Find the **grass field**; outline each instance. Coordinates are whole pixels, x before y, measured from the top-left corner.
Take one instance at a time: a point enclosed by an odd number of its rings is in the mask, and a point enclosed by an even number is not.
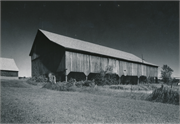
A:
[[[4,123],[179,123],[179,106],[175,105],[151,102],[140,100],[131,99],[127,96],[133,96],[128,92],[118,92],[112,89],[108,90],[104,88],[100,87],[93,91],[86,89],[80,92],[70,92],[62,91],[64,92],[43,89],[39,86],[33,86],[28,84],[24,81],[14,80],[16,81],[5,81],[7,80],[1,82],[1,122]]]

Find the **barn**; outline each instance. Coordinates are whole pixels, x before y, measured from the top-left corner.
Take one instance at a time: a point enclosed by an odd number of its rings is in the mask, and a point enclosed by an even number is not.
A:
[[[15,59],[7,58],[0,58],[0,73],[1,71],[0,75],[1,79],[18,79],[18,74],[19,70],[14,60]]]
[[[84,41],[57,34],[43,30],[39,29],[37,33],[30,52],[29,56],[31,56],[32,72],[32,77],[47,74],[50,72],[54,73],[58,79],[62,81],[70,79],[71,76],[76,75],[80,75],[85,79],[89,79],[94,74],[99,73],[101,69],[104,70],[108,66],[113,66],[113,73],[117,74],[120,78],[123,75],[136,76],[141,77],[139,76],[153,77],[157,77],[158,73],[158,66],[154,64],[147,62],[136,56],[130,53],[118,50],[103,46]]]

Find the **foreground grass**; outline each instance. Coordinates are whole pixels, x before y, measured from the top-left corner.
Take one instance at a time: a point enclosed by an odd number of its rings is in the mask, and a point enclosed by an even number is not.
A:
[[[179,123],[179,106],[175,105],[166,104],[160,103],[156,103],[145,101],[123,98],[123,95],[118,97],[119,93],[112,95],[112,92],[106,92],[106,90],[95,90],[95,94],[89,94],[90,90],[86,89],[80,92],[65,92],[55,91],[44,89],[35,86],[33,87],[29,86],[24,82],[20,82],[23,86],[17,83],[18,87],[10,87],[6,84],[7,86],[1,85],[1,122],[4,123],[66,123],[102,123],[168,123]],[[27,87],[22,87],[25,85]]]

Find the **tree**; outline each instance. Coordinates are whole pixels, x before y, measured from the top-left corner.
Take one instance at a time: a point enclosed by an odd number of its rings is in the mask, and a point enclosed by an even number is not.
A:
[[[172,78],[171,77],[173,70],[167,65],[163,65],[161,72],[161,76],[164,83],[167,83],[171,82]]]

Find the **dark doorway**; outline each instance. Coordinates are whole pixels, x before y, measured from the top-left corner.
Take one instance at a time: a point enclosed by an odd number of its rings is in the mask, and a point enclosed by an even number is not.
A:
[[[72,79],[76,79],[76,81],[86,80],[86,75],[82,72],[70,72],[68,75],[68,80]]]
[[[90,73],[88,76],[88,80],[91,80],[96,79],[97,75],[99,75],[99,73]]]

